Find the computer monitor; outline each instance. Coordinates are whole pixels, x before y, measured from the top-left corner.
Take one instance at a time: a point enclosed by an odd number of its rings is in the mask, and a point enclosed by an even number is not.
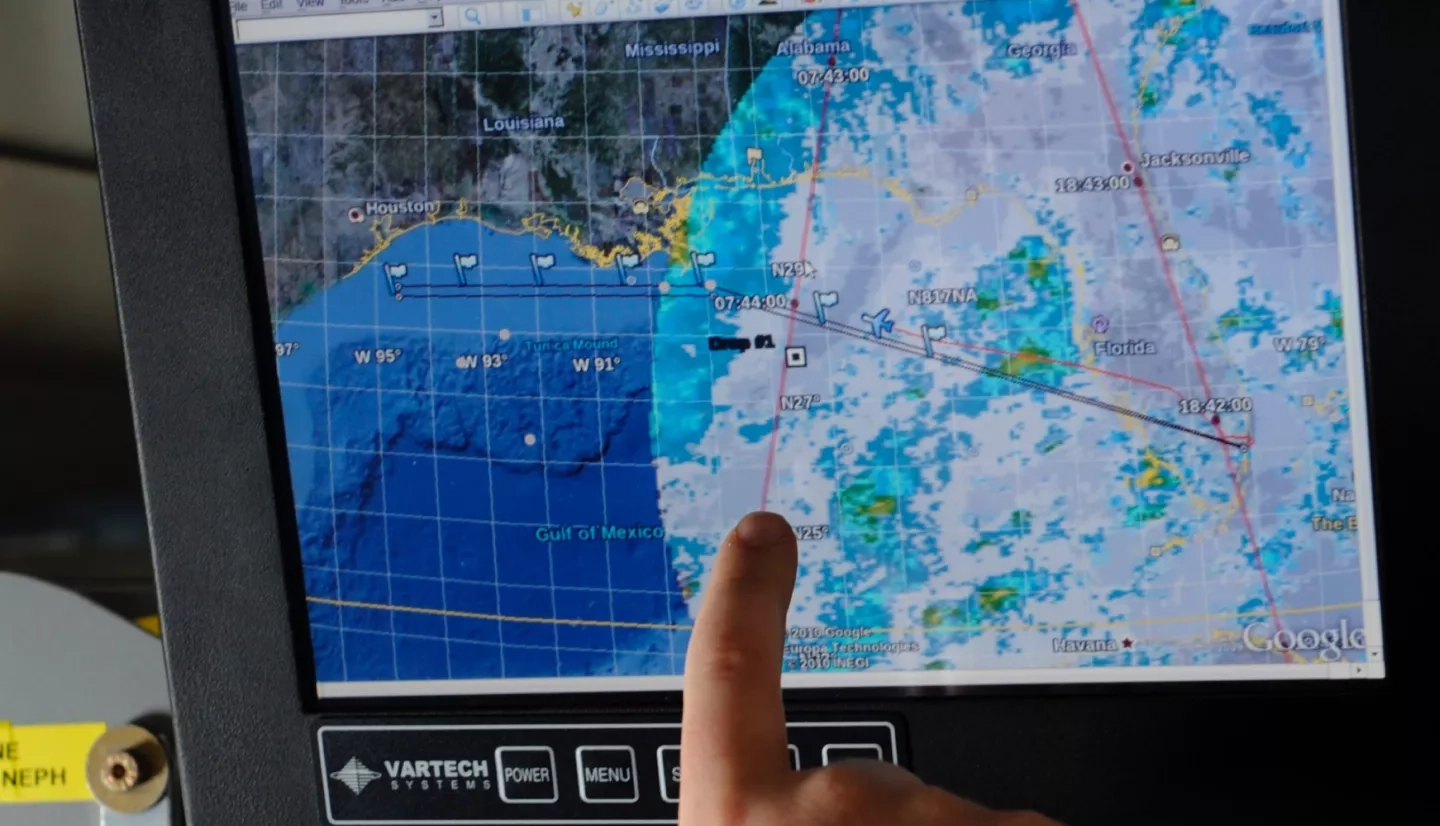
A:
[[[142,163],[122,105],[161,99],[143,71],[131,71],[124,99],[97,96],[97,127],[165,610],[200,624],[170,628],[181,738],[187,709],[247,662],[275,679],[254,687],[297,732],[269,732],[307,762],[293,783],[324,823],[673,820],[663,764],[691,629],[721,538],[744,513],[765,508],[789,518],[801,544],[783,676],[803,723],[868,726],[881,756],[925,769],[950,747],[916,719],[957,720],[960,697],[1010,698],[999,709],[1090,708],[1099,722],[1126,713],[1104,697],[1125,696],[1142,716],[1223,690],[1313,703],[1383,697],[1388,687],[1376,528],[1372,354],[1359,254],[1346,8],[1337,0],[1131,2],[784,0],[523,0],[516,2],[236,0],[224,10],[167,0],[138,22],[81,2],[93,86],[105,91],[102,24],[184,35],[179,52],[200,75],[179,85],[168,53],[126,56],[182,91],[156,111],[179,125],[184,151]],[[557,783],[551,810],[460,797],[412,801],[366,748],[416,749],[450,731],[520,760],[566,748],[581,721],[527,715],[605,711],[595,723],[660,763],[662,779],[620,815]],[[240,528],[223,559],[171,539]],[[796,745],[801,764],[821,765],[834,733]],[[396,714],[443,710],[443,722],[397,723]]]

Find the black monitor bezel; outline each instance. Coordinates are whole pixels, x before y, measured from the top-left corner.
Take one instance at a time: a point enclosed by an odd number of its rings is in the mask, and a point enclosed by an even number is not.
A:
[[[676,692],[552,694],[317,700],[293,506],[287,469],[267,298],[261,280],[246,276],[261,267],[226,2],[218,0],[77,0],[115,279],[130,380],[176,719],[187,782],[230,791],[266,789],[242,821],[232,794],[189,798],[197,822],[289,822],[315,799],[309,782],[277,783],[269,767],[313,763],[310,725],[318,713],[434,710],[519,713],[544,708],[625,710],[679,707]],[[1424,326],[1419,307],[1394,280],[1380,281],[1373,273],[1396,271],[1399,225],[1358,209],[1358,202],[1394,204],[1403,188],[1390,176],[1360,173],[1391,162],[1397,113],[1386,68],[1386,21],[1343,1],[1359,232],[1377,537],[1419,537],[1424,514],[1399,467],[1407,459],[1401,419],[1416,407],[1400,373]],[[1012,698],[1020,706],[1057,696],[1136,696],[1138,709],[1219,696],[1244,696],[1277,705],[1294,696],[1360,698],[1367,702],[1392,698],[1413,663],[1391,657],[1386,680],[941,687],[918,689],[813,689],[786,692],[794,704],[972,697]],[[1379,554],[1386,652],[1405,652],[1410,635],[1394,606],[1419,587],[1397,575],[1396,554]],[[265,758],[237,764],[236,753]]]

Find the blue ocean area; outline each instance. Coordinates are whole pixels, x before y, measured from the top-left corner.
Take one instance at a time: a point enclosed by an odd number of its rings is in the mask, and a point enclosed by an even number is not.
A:
[[[654,285],[664,270],[659,256],[631,270],[638,283],[625,286],[614,269],[593,269],[560,238],[498,233],[467,214],[422,224],[394,237],[373,260],[292,310],[276,326],[276,341],[290,353],[278,359],[308,597],[309,608],[319,681],[527,677],[678,673],[686,639],[667,626],[685,625],[684,605],[663,541],[651,435]],[[537,284],[530,256],[553,261]]]

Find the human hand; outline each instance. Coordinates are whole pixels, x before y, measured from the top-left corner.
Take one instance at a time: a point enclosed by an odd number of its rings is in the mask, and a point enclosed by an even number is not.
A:
[[[787,614],[798,565],[795,533],[781,516],[754,512],[740,521],[723,542],[692,636],[686,663],[681,753],[682,777],[679,810],[679,826],[1020,826],[1055,826],[1053,821],[1033,813],[996,813],[927,784],[900,767],[876,761],[855,761],[799,772],[791,770],[781,688],[781,676]]]

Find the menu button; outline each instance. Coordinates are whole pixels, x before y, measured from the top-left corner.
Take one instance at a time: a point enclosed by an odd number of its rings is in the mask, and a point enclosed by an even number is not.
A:
[[[638,801],[639,793],[635,767],[634,750],[628,746],[587,746],[578,748],[576,752],[577,773],[580,779],[580,795],[583,802],[590,803],[633,803]]]

